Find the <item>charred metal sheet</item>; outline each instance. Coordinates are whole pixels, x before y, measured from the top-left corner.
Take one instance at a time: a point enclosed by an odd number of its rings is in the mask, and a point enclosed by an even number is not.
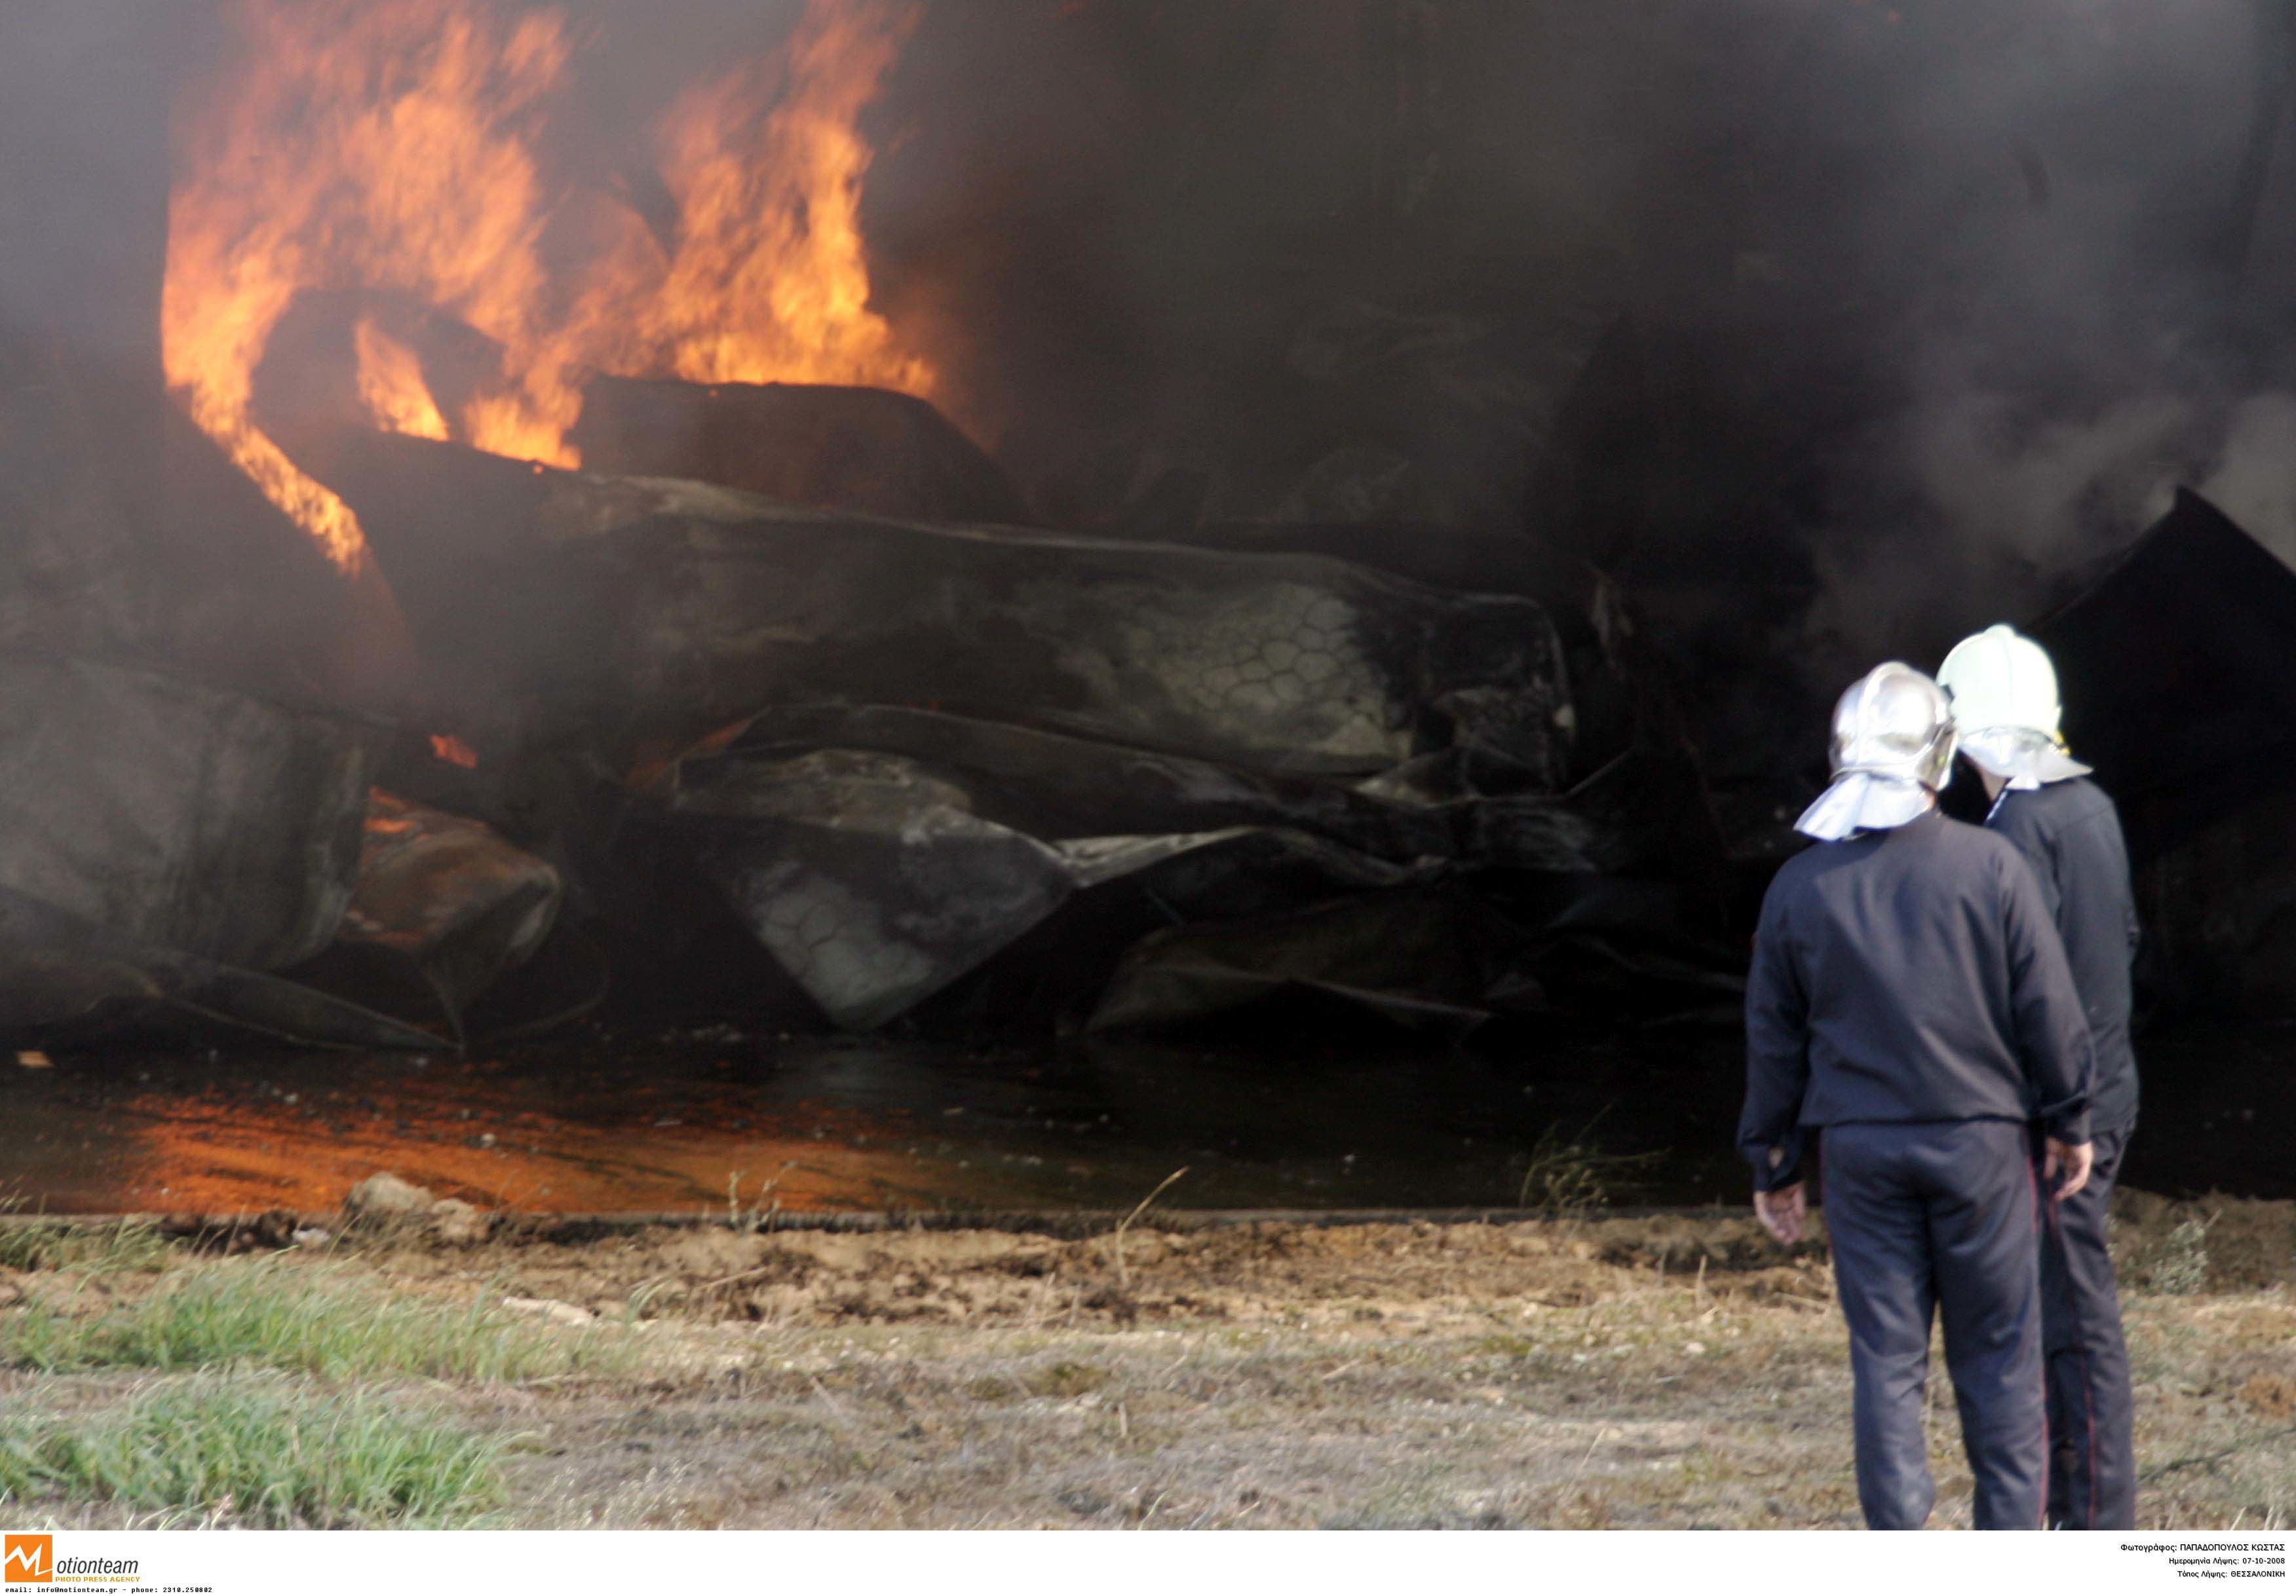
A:
[[[927,400],[876,388],[797,383],[706,383],[598,374],[584,382],[579,419],[567,438],[588,470],[608,475],[687,479],[754,492],[788,504],[923,520],[1027,525],[1033,521],[1026,500],[1002,468]],[[259,425],[291,452],[301,453],[316,432],[373,423],[359,382],[362,328],[381,332],[413,357],[453,441],[470,442],[462,421],[472,402],[504,381],[504,351],[499,343],[433,307],[374,290],[314,290],[299,293],[266,342],[250,394]]]
[[[1501,869],[1600,881],[1596,871],[1667,857],[1645,813],[1665,784],[1626,759],[1569,795],[1435,801],[1416,795],[1379,797],[1346,781],[1275,777],[1018,727],[896,707],[813,707],[761,714],[730,747],[681,761],[658,795],[670,813],[704,835],[704,869],[778,962],[840,1023],[865,1028],[914,1006],[1057,914],[1065,927],[1059,973],[1040,972],[1076,997],[1095,991],[1128,943],[1159,918],[1211,929],[1259,916],[1346,913],[1328,900]],[[1390,983],[1395,1003],[1459,1007],[1432,956],[1423,970]],[[1070,900],[1080,890],[1123,876],[1132,880],[1124,896]],[[1288,968],[1282,948],[1261,976]]]
[[[828,746],[905,756],[957,776],[975,806],[1002,823],[1046,839],[1290,823],[1385,853],[1441,851],[1443,828],[1425,822],[1418,809],[1401,810],[1360,795],[1348,782],[1261,774],[1232,765],[1125,746],[1017,724],[903,705],[823,705],[769,708],[756,717],[722,758],[726,762]],[[681,766],[681,781],[711,780],[712,760],[687,759]]]
[[[1719,961],[1667,951],[1674,914],[1664,890],[1597,876],[1548,879],[1528,894],[1494,895],[1454,880],[1369,892],[1278,912],[1176,926],[1146,937],[1128,954],[1102,994],[1089,1025],[1095,1030],[1163,1028],[1214,1018],[1287,993],[1309,994],[1370,1010],[1400,1024],[1463,1034],[1498,1014],[1637,1013],[1645,1020],[1713,1010],[1741,994],[1743,982]]]
[[[824,747],[868,749],[914,758],[961,785],[976,812],[1040,839],[1275,827],[1302,831],[1382,859],[1402,861],[1437,857],[1531,870],[1589,871],[1652,863],[1674,841],[1663,829],[1672,812],[1657,807],[1672,790],[1646,765],[1626,759],[1566,794],[1526,793],[1485,799],[1427,788],[1391,792],[1381,782],[1262,774],[1234,766],[907,706],[815,706],[768,710],[756,717],[721,760],[790,755]],[[688,758],[680,766],[682,780],[709,782],[718,760]]]
[[[600,726],[627,746],[648,737],[693,737],[775,702],[917,703],[1285,774],[1370,774],[1455,740],[1473,741],[1515,768],[1524,789],[1551,788],[1565,767],[1570,697],[1554,628],[1539,606],[1521,599],[1443,593],[1337,562],[800,512],[757,496],[696,484],[558,473],[413,438],[340,431],[305,462],[353,503],[425,650],[472,699],[525,698],[566,724]]]
[[[549,936],[565,892],[558,872],[546,863],[509,845],[489,827],[377,790],[370,794],[356,891],[344,914],[340,940],[395,954],[419,972],[458,1034],[463,1013],[504,973],[524,963]]]
[[[135,645],[151,627],[153,599],[144,544],[117,471],[105,469],[123,434],[156,433],[160,405],[94,382],[62,354],[0,323],[0,642],[91,651]]]
[[[1278,914],[1179,928],[1152,935],[1126,957],[1089,1021],[1092,1030],[1159,1028],[1213,1018],[1290,991],[1310,993],[1370,1009],[1398,1023],[1463,1035],[1491,1017],[1494,995],[1505,998],[1505,939],[1489,908],[1457,888],[1440,887],[1369,893]]]
[[[1174,925],[1215,927],[1236,921],[1311,911],[1314,907],[1361,896],[1464,879],[1469,874],[1444,859],[1428,858],[1408,862],[1383,861],[1298,831],[1270,828],[1241,831],[1217,845],[1177,855],[1142,872],[1135,881]]]
[[[1078,893],[1133,877],[1172,913],[1225,916],[1256,913],[1346,891],[1393,887],[1441,872],[1441,862],[1389,863],[1294,830],[1247,827],[1041,839],[980,814],[963,781],[902,756],[829,748],[780,759],[754,757],[701,761],[668,799],[669,813],[694,834],[704,871],[768,952],[837,1024],[861,1030],[885,1023],[964,975],[1057,913],[1084,913],[1066,907]]]
[[[70,914],[121,940],[248,969],[278,969],[315,953],[333,937],[354,888],[367,787],[371,728],[343,717],[299,710],[143,668],[22,652],[0,655],[0,885]]]
[[[975,967],[1049,915],[1075,892],[1221,839],[1224,834],[1077,839],[1049,845],[979,816],[960,788],[897,756],[824,749],[785,761],[747,760],[719,763],[707,780],[684,785],[672,801],[672,812],[701,828],[702,859],[733,906],[783,969],[841,1026],[864,1030],[886,1022]]]
[[[420,667],[388,585],[370,563],[348,577],[333,566],[316,540],[280,511],[188,416],[170,404],[165,406],[159,457],[166,490],[163,512],[144,561],[146,578],[165,599],[156,606],[149,650],[201,678],[264,694],[319,695],[330,705],[389,716],[411,701]]]
[[[0,1030],[37,1035],[61,1044],[86,1044],[126,1035],[181,1038],[187,1031],[255,1035],[306,1045],[418,1049],[438,1045],[437,1036],[277,976],[222,965],[180,951],[140,945],[21,893],[0,887]]]
[[[1027,525],[1033,520],[1021,495],[1003,471],[934,407],[922,399],[879,389],[799,384],[697,383],[600,376],[585,384],[581,419],[569,437],[587,470],[611,475],[684,478],[751,491],[788,503],[913,520]]]

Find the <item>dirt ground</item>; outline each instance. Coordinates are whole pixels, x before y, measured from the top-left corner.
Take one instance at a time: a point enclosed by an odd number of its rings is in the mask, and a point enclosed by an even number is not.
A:
[[[627,1335],[639,1352],[616,1374],[449,1389],[445,1396],[472,1426],[516,1437],[503,1522],[526,1526],[955,1527],[1854,1527],[1846,1347],[1821,1245],[1780,1251],[1741,1213],[1492,1223],[1132,1228],[1077,1239],[989,1230],[865,1232],[659,1228],[579,1238],[499,1223],[460,1244],[409,1230],[312,1236],[288,1255],[423,1297],[500,1301],[555,1333]],[[2137,1390],[2143,1526],[2287,1527],[2296,1518],[2296,1205],[2232,1201],[2174,1204],[2128,1192],[2116,1218]],[[1941,1368],[1931,1392],[1939,1526],[1966,1525],[1968,1480]],[[136,1377],[0,1375],[0,1401],[37,1389],[50,1403],[103,1403]],[[42,1289],[37,1273],[0,1277],[0,1305]],[[118,1522],[99,1504],[81,1522]]]

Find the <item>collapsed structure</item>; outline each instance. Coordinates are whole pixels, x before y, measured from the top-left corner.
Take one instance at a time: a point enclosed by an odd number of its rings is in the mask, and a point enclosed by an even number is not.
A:
[[[275,1041],[427,1048],[541,1027],[620,995],[846,1027],[1125,1027],[1197,1022],[1300,995],[1456,1036],[1505,1015],[1661,1021],[1733,1008],[1742,919],[1817,771],[1820,684],[1788,657],[1808,553],[1742,505],[1802,488],[1787,465],[1824,451],[1801,436],[1750,449],[1682,397],[1706,356],[1570,289],[1508,289],[1511,319],[1382,303],[1345,276],[1287,302],[1245,385],[1262,431],[1226,454],[1203,443],[1228,410],[1193,418],[1193,452],[1141,445],[1095,495],[1029,494],[927,397],[876,387],[552,367],[571,419],[529,458],[480,448],[487,406],[550,331],[455,278],[451,291],[391,254],[387,282],[265,279],[264,336],[173,397],[213,401],[197,425],[167,393],[159,346],[169,70],[134,7],[89,5],[71,25],[116,78],[93,86],[22,56],[0,79],[12,143],[102,154],[116,207],[0,172],[0,208],[40,243],[46,323],[0,320],[0,1024],[58,1043],[155,1025]],[[2284,638],[2296,634],[2296,577],[2191,497],[2074,603],[2037,624],[2064,674],[2075,742],[2128,807],[2167,994],[2286,1011]],[[1732,252],[1731,280],[1759,310],[1787,269],[1765,250]],[[1401,232],[1413,186],[1396,178],[1354,224]],[[673,279],[692,217],[640,217]],[[1760,387],[1712,401],[1742,419],[1780,408]],[[324,507],[334,543],[291,520],[280,501]],[[481,118],[498,172],[529,153]],[[225,162],[203,200],[248,203]],[[855,81],[847,122],[885,69],[881,52]],[[823,187],[852,222],[857,174]],[[1733,502],[1710,468],[1726,454],[1745,481]],[[323,222],[332,187],[295,187]]]
[[[304,588],[396,683],[398,717],[223,687],[175,624],[150,629],[172,650],[22,651],[7,677],[6,1022],[85,1037],[161,1015],[299,1042],[429,1048],[583,1011],[610,988],[617,949],[652,949],[644,980],[670,986],[699,941],[739,930],[787,980],[750,995],[788,1025],[793,993],[832,1025],[869,1030],[920,1012],[970,1028],[1171,1026],[1304,994],[1459,1035],[1500,1014],[1708,1012],[1731,1003],[1730,911],[1772,849],[1766,825],[1725,833],[1629,600],[1590,569],[1537,597],[1447,589],[1308,550],[1363,552],[1357,530],[1272,527],[1190,546],[865,512],[689,478],[566,472],[348,422],[277,418],[299,462],[360,515],[373,569]],[[2296,611],[2296,575],[2189,495],[2086,593],[2038,627],[2062,664],[2080,748],[2125,796],[2166,962],[2185,987],[2228,969],[2254,1001],[2276,1001],[2277,921],[2253,868],[2236,959],[2178,915],[2193,881],[2287,784],[2276,657]],[[914,502],[935,480],[962,506],[1007,495],[993,465],[914,399],[850,389],[678,392],[657,382],[648,405],[812,415],[810,426],[718,441],[680,463],[796,484],[835,479],[803,452],[837,455],[846,486],[814,498]],[[939,465],[880,440],[923,435]],[[186,500],[229,474],[183,473]],[[524,996],[486,1011],[506,978]]]
[[[1239,552],[929,520],[891,520],[703,481],[554,471],[446,443],[283,417],[275,430],[361,517],[374,567],[325,597],[338,617],[384,614],[398,689],[421,724],[237,695],[167,671],[59,657],[18,673],[19,716],[41,724],[10,747],[41,807],[14,829],[0,885],[86,927],[84,963],[14,983],[14,1024],[112,1025],[140,1003],[309,1041],[428,1046],[462,1039],[465,1015],[496,981],[545,951],[595,966],[585,928],[621,942],[691,938],[663,872],[705,884],[829,1021],[862,1029],[894,1021],[1058,921],[1025,961],[1037,1012],[1108,1027],[1218,1014],[1272,991],[1314,991],[1449,1029],[1559,1001],[1534,972],[1559,947],[1702,994],[1713,972],[1613,944],[1685,935],[1667,890],[1621,891],[1630,876],[1662,882],[1710,846],[1683,821],[1697,795],[1685,749],[1629,716],[1597,736],[1580,725],[1573,676],[1620,675],[1598,642],[1573,652],[1548,610],[1527,596],[1449,592],[1315,554]],[[797,451],[838,459],[858,503],[921,491],[853,472],[874,437],[915,431],[920,401],[861,390],[782,389],[749,402],[720,387],[690,403],[811,415],[814,425],[701,453],[784,484],[830,479]],[[978,503],[996,469],[979,454],[943,479],[960,510]],[[945,461],[953,430],[933,417],[923,429]],[[658,382],[648,405],[687,404]],[[256,925],[215,925],[220,904]]]

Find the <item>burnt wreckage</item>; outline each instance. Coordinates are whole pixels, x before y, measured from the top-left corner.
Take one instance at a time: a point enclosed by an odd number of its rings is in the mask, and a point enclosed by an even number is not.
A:
[[[0,1020],[23,1036],[66,1044],[153,1027],[318,1044],[428,1048],[541,1027],[590,1009],[613,986],[863,1031],[906,1021],[980,1032],[1172,1027],[1305,998],[1456,1038],[1498,1019],[1663,1022],[1734,1011],[1737,919],[1784,840],[1775,813],[1710,791],[1655,634],[1615,581],[1532,540],[1294,520],[1195,526],[1167,543],[977,520],[1026,507],[997,467],[921,400],[865,389],[609,382],[594,430],[622,474],[560,471],[372,428],[275,359],[256,396],[266,429],[358,513],[372,565],[346,581],[171,413],[150,419],[170,467],[160,535],[199,551],[199,569],[146,575],[124,511],[76,495],[70,406],[19,418],[13,647],[0,697],[7,824],[0,829]],[[2127,799],[2166,990],[2275,1007],[2286,983],[2281,861],[2258,854],[2291,785],[2279,657],[2296,624],[2296,575],[2190,495],[2075,601],[2035,624],[2062,661],[2081,747]],[[2185,913],[2177,882],[2244,875],[2239,928]],[[2176,669],[2132,682],[2123,640],[2159,636]],[[245,591],[287,595],[309,614],[291,623],[250,606]],[[2186,728],[2169,758],[2146,727]]]
[[[1824,684],[1791,657],[1809,552],[1740,511],[1841,442],[1798,421],[1878,384],[1765,360],[1706,400],[1698,340],[1625,317],[1590,271],[1505,272],[1504,294],[1410,279],[1403,247],[1376,273],[1292,271],[1178,425],[1131,437],[1104,412],[1075,422],[1108,445],[1040,506],[933,405],[880,389],[589,377],[568,438],[586,466],[570,472],[372,426],[357,346],[370,326],[410,355],[441,425],[504,371],[504,350],[436,305],[315,279],[271,326],[246,394],[250,424],[357,513],[365,550],[347,575],[163,392],[160,344],[172,70],[146,52],[94,51],[121,76],[65,86],[29,53],[1,61],[0,130],[122,188],[102,205],[21,164],[0,172],[13,251],[53,269],[0,315],[0,1023],[27,1044],[85,1043],[130,1033],[427,1049],[548,1028],[608,1000],[849,1027],[1110,1030],[1203,1022],[1300,1002],[1452,1036],[1516,1024],[1653,1024],[1734,1016],[1748,913],[1816,780]],[[2161,994],[2284,1015],[2296,999],[2296,856],[2286,849],[2296,575],[2190,496],[2066,607],[2022,621],[2059,656],[2075,742],[2128,808]],[[1371,237],[1418,238],[1399,177],[1299,252],[1346,264]],[[152,36],[143,8],[87,6],[100,44]],[[1734,245],[1721,264],[1757,301],[1783,267]]]
[[[154,420],[174,454],[172,521],[217,527],[217,564],[316,610],[302,637],[227,602],[193,627],[176,612],[203,594],[104,558],[138,535],[109,521],[63,551],[20,543],[14,580],[83,584],[20,634],[4,689],[10,816],[0,854],[8,1026],[62,1044],[162,1024],[336,1044],[430,1047],[582,1011],[629,965],[653,989],[737,927],[786,979],[752,986],[760,1003],[801,996],[833,1025],[867,1030],[924,1011],[964,1025],[1165,1026],[1305,993],[1459,1035],[1493,1016],[1636,1003],[1647,1013],[1728,1001],[1727,961],[1700,957],[1682,888],[1718,857],[1685,744],[1663,718],[1636,710],[1628,641],[1521,593],[1460,592],[1332,557],[1086,536],[959,518],[1022,503],[994,465],[918,400],[867,390],[619,384],[597,424],[633,475],[562,471],[328,419],[322,405],[265,419],[300,463],[358,512],[373,564],[348,581],[311,564],[177,419]],[[395,684],[381,714],[353,712],[320,667],[279,668],[321,646]],[[53,469],[25,526],[50,524],[76,478]],[[941,515],[864,513],[939,498]]]
[[[1586,562],[1437,528],[1267,521],[1190,528],[1178,544],[973,520],[1026,506],[996,466],[921,400],[865,389],[613,383],[596,425],[622,474],[559,471],[366,427],[266,370],[265,426],[359,514],[373,563],[349,581],[326,568],[176,416],[153,416],[174,498],[160,530],[217,569],[135,579],[135,529],[74,496],[69,405],[17,428],[14,637],[1,685],[0,1024],[63,1045],[159,1027],[315,1044],[424,1049],[541,1028],[593,1008],[612,986],[861,1030],[905,1022],[983,1031],[1167,1027],[1308,999],[1457,1038],[1496,1019],[1660,1023],[1734,1012],[1737,920],[1784,840],[1775,812],[1717,798],[1630,596]],[[2167,989],[2276,1008],[2286,986],[2285,861],[2258,854],[2292,786],[2279,656],[2296,628],[2296,574],[2189,495],[2074,602],[2035,624],[2062,663],[2081,747],[2127,799]],[[2178,882],[2244,875],[2239,927],[2185,913]],[[2129,677],[2128,638],[2177,639],[2168,673]],[[289,594],[310,613],[291,624],[249,606],[241,590]],[[337,691],[344,674],[393,684],[383,697]],[[2168,758],[2149,727],[2186,728]]]

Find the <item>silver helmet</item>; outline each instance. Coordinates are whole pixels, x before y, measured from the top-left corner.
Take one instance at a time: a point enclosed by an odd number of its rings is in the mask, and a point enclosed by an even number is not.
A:
[[[1955,749],[1955,731],[1948,699],[1933,680],[1909,667],[1895,661],[1879,666],[1844,692],[1834,711],[1831,751],[1833,783],[1795,823],[1798,831],[1824,840],[1838,840],[1866,831],[1892,829],[1930,813],[1949,774]]]
[[[1956,741],[1952,710],[1947,696],[1932,679],[1902,662],[1890,661],[1877,667],[1845,692],[1834,709],[1830,765],[1835,777],[1854,773],[1914,782],[1933,792],[1943,789],[1949,777]]]

